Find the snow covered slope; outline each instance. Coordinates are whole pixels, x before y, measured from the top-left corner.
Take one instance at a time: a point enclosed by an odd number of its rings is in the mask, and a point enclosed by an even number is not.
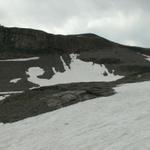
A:
[[[25,120],[10,124],[0,124],[0,150],[60,150],[127,150],[150,150],[150,101],[149,99],[150,95],[149,90],[150,86],[150,82],[143,82],[141,83],[127,84],[116,88],[117,94],[109,97],[98,98],[80,103],[67,107],[45,114],[35,117],[29,118]]]
[[[26,73],[28,75],[29,75],[28,81],[29,81],[40,86],[48,86],[52,85],[65,83],[80,82],[106,81],[108,82],[117,80],[123,77],[124,76],[114,75],[114,73],[110,73],[105,66],[106,65],[100,64],[102,65],[96,64],[95,64],[92,62],[85,62],[77,58],[77,54],[70,54],[71,61],[70,66],[71,67],[68,67],[62,57],[60,55],[60,60],[61,60],[65,70],[64,72],[57,72],[55,68],[53,66],[52,70],[53,69],[54,76],[50,79],[44,79],[37,77],[44,74],[44,70],[42,68],[38,67],[30,67]]]

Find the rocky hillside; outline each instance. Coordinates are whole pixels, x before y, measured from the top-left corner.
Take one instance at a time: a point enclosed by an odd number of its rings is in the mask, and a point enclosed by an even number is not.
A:
[[[82,101],[88,100],[96,97],[107,96],[115,94],[113,87],[123,83],[146,81],[150,79],[150,49],[148,49],[137,47],[133,47],[121,45],[98,36],[94,34],[63,35],[57,35],[51,34],[41,31],[30,29],[14,28],[0,27],[0,100],[0,122],[11,122],[16,121],[60,108],[66,106]]]

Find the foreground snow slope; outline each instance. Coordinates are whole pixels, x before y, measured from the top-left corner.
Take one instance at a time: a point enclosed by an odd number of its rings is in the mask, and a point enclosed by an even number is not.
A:
[[[127,84],[116,88],[117,94],[109,97],[102,98],[98,98],[80,103],[45,114],[14,123],[10,124],[0,124],[0,150],[150,150],[150,101],[149,99],[150,95],[149,90],[150,86],[150,82],[144,82],[142,83]]]

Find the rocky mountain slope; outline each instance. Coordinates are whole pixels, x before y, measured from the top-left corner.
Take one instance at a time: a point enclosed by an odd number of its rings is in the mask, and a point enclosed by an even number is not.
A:
[[[0,100],[0,122],[12,122],[37,115],[83,101],[98,97],[109,96],[115,94],[114,87],[124,83],[144,81],[148,81],[150,78],[150,49],[126,46],[115,43],[94,34],[63,35],[49,34],[45,32],[31,29],[14,28],[0,27]]]

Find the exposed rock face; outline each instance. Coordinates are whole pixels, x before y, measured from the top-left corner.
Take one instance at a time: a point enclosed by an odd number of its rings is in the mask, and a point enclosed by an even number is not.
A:
[[[111,47],[115,44],[107,40],[93,34],[72,35],[65,36],[61,35],[57,35],[49,34],[45,32],[36,30],[28,29],[14,28],[10,28],[0,27],[0,51],[7,51],[5,50],[12,52],[12,51],[21,52],[36,53],[34,52],[43,53],[51,53],[60,52],[67,52],[81,50],[90,50],[102,48],[107,47]]]

